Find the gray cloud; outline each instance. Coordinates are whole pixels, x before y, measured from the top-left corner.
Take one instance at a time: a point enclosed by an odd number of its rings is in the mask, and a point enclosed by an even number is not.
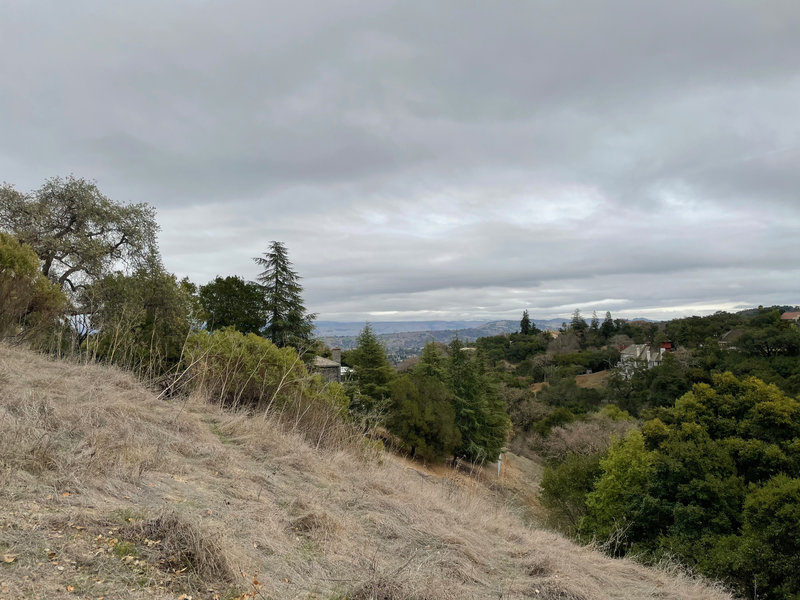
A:
[[[169,3],[5,2],[0,11],[0,177],[26,190],[48,177],[69,172],[96,179],[107,195],[122,201],[148,201],[157,207],[162,225],[161,247],[168,267],[201,283],[219,274],[256,275],[252,259],[272,239],[285,240],[304,280],[308,307],[328,319],[515,316],[525,306],[541,317],[570,313],[573,307],[659,316],[770,302],[798,303],[796,232],[800,226],[800,143],[799,6],[790,0],[742,3],[724,1],[652,3],[623,0],[604,2],[419,3],[332,1],[310,3],[187,1]]]

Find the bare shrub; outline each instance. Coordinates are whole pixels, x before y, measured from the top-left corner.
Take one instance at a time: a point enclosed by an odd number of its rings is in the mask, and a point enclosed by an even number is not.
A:
[[[149,540],[156,543],[150,546],[150,551],[156,553],[158,565],[167,572],[180,573],[187,579],[190,586],[204,589],[210,586],[231,584],[237,580],[236,575],[230,564],[218,532],[212,534],[206,533],[174,512],[166,512],[155,518],[134,523],[125,530],[126,537],[142,542]]]
[[[596,418],[586,421],[577,421],[553,428],[547,438],[539,437],[533,442],[535,448],[543,458],[559,462],[563,462],[570,454],[589,455],[598,454],[604,452],[610,447],[611,439],[614,435],[621,437],[637,424],[632,421],[619,421],[603,418]]]

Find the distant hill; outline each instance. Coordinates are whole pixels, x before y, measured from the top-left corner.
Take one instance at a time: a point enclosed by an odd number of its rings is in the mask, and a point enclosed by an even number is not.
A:
[[[465,321],[393,321],[371,322],[371,325],[376,334],[407,332],[412,331],[435,331],[467,329],[483,325],[486,321]],[[315,335],[319,337],[342,336],[356,336],[363,328],[366,322],[315,321]]]
[[[380,340],[385,346],[390,360],[395,363],[418,354],[427,342],[432,341],[446,343],[457,337],[466,342],[472,342],[478,338],[515,332],[519,331],[519,320],[499,320],[490,322],[470,321],[435,321],[381,322],[371,323]],[[316,324],[318,332],[338,331],[338,334],[317,334],[324,343],[330,347],[339,347],[345,350],[353,349],[356,345],[357,334],[364,328],[364,323],[356,323],[324,321]],[[561,326],[564,319],[533,320],[540,329],[554,330]],[[448,329],[446,325],[455,325]]]

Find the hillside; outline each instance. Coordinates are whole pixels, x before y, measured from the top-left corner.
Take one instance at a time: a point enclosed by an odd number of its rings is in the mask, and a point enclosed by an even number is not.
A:
[[[249,590],[258,598],[419,599],[474,598],[645,599],[722,599],[730,596],[678,573],[648,569],[628,560],[614,560],[545,531],[529,528],[504,499],[504,491],[440,468],[433,472],[393,456],[309,443],[297,432],[281,430],[272,420],[224,412],[197,398],[161,401],[128,374],[114,369],[55,362],[29,352],[0,346],[0,599],[39,598],[206,599],[243,598]]]

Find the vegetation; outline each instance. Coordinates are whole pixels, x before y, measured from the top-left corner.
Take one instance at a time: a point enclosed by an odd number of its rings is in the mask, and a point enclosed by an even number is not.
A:
[[[199,287],[199,300],[203,308],[205,325],[207,329],[211,331],[222,328],[231,327],[243,333],[249,333],[260,334],[267,323],[268,315],[268,309],[263,288],[255,282],[246,281],[236,275],[223,277],[218,276],[215,280]]]
[[[305,444],[345,448],[363,458],[381,445],[368,437],[381,425],[409,456],[430,462],[454,459],[479,463],[495,461],[506,447],[545,463],[540,499],[551,525],[583,541],[596,540],[611,554],[656,562],[668,557],[735,587],[740,594],[754,598],[791,598],[800,594],[800,533],[797,529],[800,482],[800,327],[780,317],[786,306],[655,323],[583,316],[579,310],[556,332],[539,331],[526,309],[515,333],[484,337],[467,349],[457,337],[447,346],[431,343],[400,374],[389,364],[385,348],[368,323],[344,358],[353,375],[342,387],[312,373],[309,349],[321,355],[329,351],[311,337],[313,317],[303,305],[302,290],[283,243],[274,241],[256,262],[265,268],[254,283],[230,274],[198,287],[165,271],[156,247],[154,212],[146,205],[120,205],[103,196],[93,183],[71,177],[51,180],[29,196],[4,185],[0,193],[0,338],[31,341],[34,348],[124,367],[161,388],[161,397],[190,392],[216,403],[220,409],[262,416],[280,429],[300,432]],[[37,473],[53,468],[51,437],[40,436],[29,463],[18,459]],[[647,344],[658,364],[633,361],[623,350],[631,344]],[[136,545],[148,536],[132,537],[116,549],[120,557],[143,555]],[[238,444],[232,432],[213,422],[207,429],[226,444]],[[13,434],[18,441],[37,435],[39,425],[19,425]],[[315,515],[297,527],[314,529]]]
[[[71,176],[66,178],[53,178],[48,180],[37,190],[29,194],[22,194],[9,185],[0,186],[0,229],[11,233],[34,250],[41,261],[41,273],[63,288],[73,291],[102,278],[120,261],[135,269],[151,262],[157,254],[156,235],[158,227],[155,221],[153,209],[144,203],[125,205],[114,202],[100,192],[95,183]]]
[[[264,268],[257,278],[264,292],[264,304],[268,318],[264,333],[278,347],[307,343],[311,335],[315,315],[306,313],[301,295],[302,287],[299,283],[299,276],[292,268],[292,264],[288,258],[288,251],[282,242],[272,241],[263,257],[254,258],[256,263]]]
[[[393,375],[393,371],[386,357],[385,349],[375,335],[368,322],[358,337],[358,346],[347,354],[347,362],[354,370],[354,381],[355,385],[351,390],[352,401],[351,409],[362,416],[382,411],[384,402],[389,395],[390,391],[389,385]]]
[[[143,388],[132,375],[111,367],[54,360],[17,348],[0,345],[0,419],[4,425],[0,441],[0,598],[127,598],[138,600],[277,598],[422,598],[433,600],[509,598],[573,598],[646,600],[657,594],[677,600],[725,600],[731,597],[707,583],[678,574],[611,559],[547,531],[529,526],[503,499],[501,483],[452,472],[446,477],[388,454],[369,451],[360,435],[329,435],[334,419],[296,422],[297,410],[253,414],[222,409],[197,395],[168,401]]]
[[[186,280],[178,282],[175,277],[158,266],[152,270],[140,269],[129,275],[118,272],[107,276],[90,286],[81,295],[82,304],[91,316],[89,323],[92,332],[84,340],[86,351],[98,359],[121,365],[151,377],[157,377],[177,367],[181,360],[185,341],[191,330],[198,326],[194,299],[195,287]]]
[[[0,232],[0,312],[0,338],[21,338],[46,329],[52,325],[55,319],[64,310],[66,299],[59,289],[49,281],[40,273],[38,257],[29,245],[21,243],[13,236]]]
[[[282,410],[288,402],[300,403],[305,406],[320,402],[340,413],[346,408],[347,399],[341,386],[335,383],[324,385],[319,377],[312,377],[295,349],[291,347],[278,348],[269,340],[251,333],[243,334],[229,327],[215,332],[200,331],[192,334],[187,341],[185,351],[185,361],[188,366],[188,375],[204,393],[209,398],[226,407],[246,407],[260,411]]]
[[[578,528],[586,535],[615,540],[615,551],[654,557],[669,554],[711,576],[722,577],[738,586],[740,593],[765,598],[787,598],[800,593],[797,535],[791,517],[797,513],[800,487],[800,401],[755,378],[740,379],[729,373],[715,375],[711,385],[699,383],[671,407],[659,410],[656,417],[614,445],[600,464],[602,472],[586,499],[586,513]]]

